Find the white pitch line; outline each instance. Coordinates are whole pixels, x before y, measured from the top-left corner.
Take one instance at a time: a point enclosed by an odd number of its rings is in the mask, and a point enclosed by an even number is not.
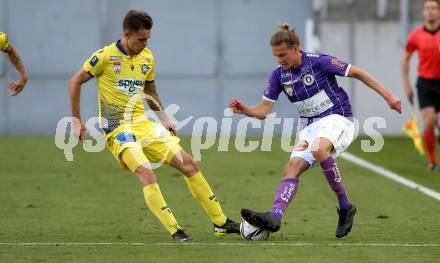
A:
[[[239,243],[235,242],[227,243],[178,243],[174,242],[154,243],[132,242],[86,242],[82,243],[68,242],[20,242],[15,243],[11,242],[0,242],[0,246],[177,246],[181,245],[190,246],[262,246],[275,247],[320,246],[335,247],[333,246],[348,247],[352,246],[355,247],[440,247],[440,244],[433,243],[429,244],[419,244],[397,243],[279,243],[267,242],[261,241],[263,242],[253,242]]]
[[[347,152],[340,156],[346,160],[356,164],[362,167],[370,170],[385,177],[403,185],[421,192],[424,194],[429,196],[435,199],[440,201],[440,193],[421,185],[416,183],[401,176],[384,168],[369,162]]]

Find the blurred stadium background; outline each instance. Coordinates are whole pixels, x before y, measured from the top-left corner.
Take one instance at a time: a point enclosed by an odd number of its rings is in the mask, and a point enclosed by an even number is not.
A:
[[[129,0],[125,1],[109,0],[40,0],[36,3],[26,0],[0,0],[0,30],[9,34],[10,41],[19,51],[28,71],[29,79],[27,86],[20,96],[10,98],[6,88],[0,89],[0,135],[54,135],[57,121],[66,116],[70,116],[70,109],[67,93],[67,80],[94,51],[118,39],[121,33],[121,21],[128,9],[143,9],[151,14],[155,23],[149,46],[153,51],[157,60],[156,77],[160,94],[165,105],[176,104],[181,108],[177,116],[179,120],[192,116],[210,116],[220,120],[231,97],[237,97],[254,104],[259,101],[269,75],[276,64],[272,56],[268,40],[279,21],[285,21],[296,28],[302,38],[304,50],[315,50],[334,55],[370,71],[389,89],[402,98],[405,113],[399,116],[389,110],[383,100],[360,82],[340,78],[340,83],[350,95],[355,114],[362,126],[364,118],[381,115],[387,122],[387,128],[380,131],[387,135],[402,135],[401,125],[409,117],[409,108],[403,92],[400,71],[400,57],[408,30],[420,23],[423,0],[274,0],[269,2],[262,0]],[[85,119],[97,115],[96,82],[92,81],[82,89],[82,112]],[[15,72],[4,56],[0,56],[0,87],[6,87],[7,82],[15,78]],[[275,109],[278,116],[287,117],[297,116],[296,111],[283,96]],[[416,59],[413,59],[411,78],[416,79]],[[180,132],[187,135],[191,134],[192,126],[188,125]],[[260,134],[263,129],[252,129],[251,133]]]

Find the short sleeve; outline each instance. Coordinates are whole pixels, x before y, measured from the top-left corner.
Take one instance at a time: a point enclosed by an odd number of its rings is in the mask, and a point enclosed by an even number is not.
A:
[[[417,39],[415,35],[415,31],[411,32],[409,36],[407,41],[406,48],[405,48],[408,53],[411,54],[417,49]]]
[[[155,61],[154,57],[151,53],[151,57],[150,62],[151,60],[150,68],[147,74],[146,79],[147,82],[153,82],[154,80]]]
[[[263,94],[263,99],[272,102],[276,102],[282,90],[279,70],[274,70],[271,75],[268,81],[267,86]]]
[[[0,32],[0,51],[4,51],[8,48],[9,44],[8,42],[8,38],[7,34],[6,34],[2,32]]]
[[[84,71],[95,77],[99,76],[103,71],[105,63],[104,61],[105,59],[104,50],[100,50],[96,51],[83,65],[83,67]]]
[[[330,56],[326,55],[321,55],[318,59],[319,59],[319,63],[318,63],[321,70],[323,72],[328,75],[347,76],[351,65],[348,63],[340,60],[335,57]]]

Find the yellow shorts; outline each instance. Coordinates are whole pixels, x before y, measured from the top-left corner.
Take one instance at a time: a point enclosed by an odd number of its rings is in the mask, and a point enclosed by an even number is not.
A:
[[[116,129],[106,136],[107,146],[114,156],[118,161],[122,168],[127,169],[127,168],[134,172],[139,166],[145,163],[164,163],[169,164],[176,154],[183,150],[179,144],[180,139],[172,134],[161,125],[150,121],[146,121],[139,125],[128,127],[121,126]],[[126,148],[130,148],[129,153],[125,154],[123,159],[122,154]]]

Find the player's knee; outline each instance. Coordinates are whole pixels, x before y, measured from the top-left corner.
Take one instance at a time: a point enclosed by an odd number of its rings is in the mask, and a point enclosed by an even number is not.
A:
[[[151,169],[148,168],[141,165],[136,170],[136,172],[135,172],[139,180],[143,186],[145,186],[150,184],[157,183],[157,181],[156,177]]]
[[[298,165],[295,165],[295,163],[290,162],[286,164],[284,168],[283,173],[282,179],[291,179],[298,178],[300,174],[300,170]]]
[[[422,114],[423,118],[424,126],[425,129],[429,130],[433,130],[435,128],[437,120],[434,114]]]
[[[183,171],[184,175],[189,177],[195,175],[198,171],[199,173],[199,168],[196,162],[192,157],[188,155],[189,158],[186,159],[184,163],[184,167]]]
[[[317,162],[321,162],[321,161],[325,160],[328,155],[328,153],[327,152],[323,150],[318,148],[318,149],[311,151],[313,157]]]
[[[196,162],[189,154],[182,150],[178,156],[176,155],[175,159],[172,161],[172,165],[184,174],[185,176],[190,177],[199,172],[199,168]]]
[[[313,157],[317,162],[321,162],[328,158],[328,157],[333,149],[333,146],[329,140],[327,139],[320,140],[321,138],[312,146],[311,153]]]

